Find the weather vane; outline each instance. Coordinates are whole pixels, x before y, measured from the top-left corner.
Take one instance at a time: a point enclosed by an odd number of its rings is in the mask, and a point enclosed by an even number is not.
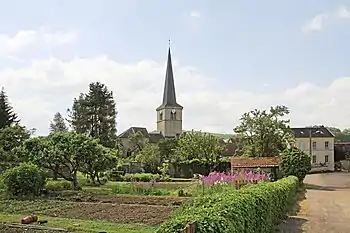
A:
[[[169,48],[171,44],[171,42],[170,38],[168,41],[169,43]]]

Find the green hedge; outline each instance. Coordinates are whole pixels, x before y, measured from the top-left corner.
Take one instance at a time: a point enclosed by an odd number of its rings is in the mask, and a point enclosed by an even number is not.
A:
[[[259,233],[274,232],[276,225],[285,214],[290,206],[294,203],[298,185],[298,178],[291,176],[280,180],[276,182],[267,183],[267,182],[254,185],[249,185],[238,191],[225,189],[224,191],[208,196],[203,196],[195,198],[193,202],[184,206],[174,213],[172,217],[161,226],[156,233],[182,233],[188,224],[195,222],[197,227],[195,233]]]
[[[128,173],[124,175],[121,175],[120,172],[116,171],[109,171],[111,172],[107,173],[108,180],[112,181],[116,181],[133,182],[133,181],[140,182],[149,182],[152,180],[154,180],[158,182],[161,181],[170,181],[170,178],[166,176],[163,176],[159,174],[145,173]]]
[[[73,187],[72,182],[67,181],[63,180],[53,181],[51,180],[46,182],[45,188],[49,191],[59,191],[73,189]]]

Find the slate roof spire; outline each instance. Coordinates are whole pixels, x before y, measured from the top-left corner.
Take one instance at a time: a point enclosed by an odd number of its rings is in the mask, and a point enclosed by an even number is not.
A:
[[[163,101],[161,105],[157,108],[157,110],[165,107],[177,107],[184,108],[176,102],[176,95],[175,88],[173,71],[171,58],[170,41],[169,39],[169,46],[167,62],[167,66],[166,71],[164,88],[163,97]]]

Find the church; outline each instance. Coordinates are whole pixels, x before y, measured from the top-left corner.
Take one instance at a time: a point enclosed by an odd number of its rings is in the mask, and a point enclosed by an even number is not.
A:
[[[136,146],[130,140],[130,136],[137,133],[142,135],[146,143],[147,142],[156,142],[162,139],[167,138],[171,138],[178,137],[183,133],[182,126],[182,116],[183,106],[177,103],[176,96],[175,88],[174,77],[171,58],[171,52],[169,47],[167,60],[167,64],[165,77],[165,81],[163,95],[163,100],[160,106],[156,108],[157,120],[157,130],[153,132],[148,132],[145,127],[131,127],[122,133],[118,136],[124,148],[129,152],[126,153],[130,154],[136,150],[137,150]]]

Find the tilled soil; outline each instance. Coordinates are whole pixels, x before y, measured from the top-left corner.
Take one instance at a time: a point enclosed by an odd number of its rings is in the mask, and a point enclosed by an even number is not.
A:
[[[98,195],[92,196],[82,193],[76,194],[74,195],[59,195],[45,200],[29,201],[5,201],[2,203],[5,213],[15,214],[32,215],[56,217],[87,220],[103,220],[118,223],[139,223],[149,225],[158,225],[165,221],[178,206],[187,201],[192,200],[188,198],[170,197],[138,196],[116,196]]]
[[[109,203],[132,204],[157,205],[168,206],[170,205],[179,206],[185,202],[190,201],[192,198],[184,197],[179,197],[143,196],[124,196],[120,195],[116,196],[102,195],[92,195],[88,193],[82,193],[69,192],[65,193],[61,193],[58,195],[53,195],[49,197],[49,199],[63,201],[86,202],[96,202]]]
[[[150,225],[157,225],[165,221],[171,214],[175,207],[171,206],[159,205],[126,204],[98,203],[90,203],[82,202],[80,203],[73,203],[69,207],[57,209],[52,211],[48,210],[46,211],[45,215],[55,217],[59,217],[76,219],[93,220],[103,220],[118,223],[140,223]]]

